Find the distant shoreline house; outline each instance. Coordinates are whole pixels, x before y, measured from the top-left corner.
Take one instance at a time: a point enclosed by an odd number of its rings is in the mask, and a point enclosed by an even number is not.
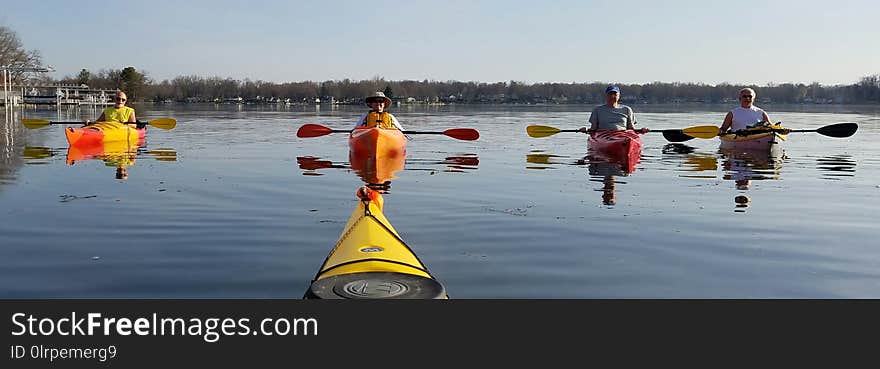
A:
[[[118,90],[92,89],[85,85],[72,85],[57,84],[53,85],[46,85],[30,86],[24,93],[22,97],[22,103],[26,105],[55,105],[60,106],[64,105],[71,106],[87,105],[94,106],[106,106],[113,105],[112,98]]]

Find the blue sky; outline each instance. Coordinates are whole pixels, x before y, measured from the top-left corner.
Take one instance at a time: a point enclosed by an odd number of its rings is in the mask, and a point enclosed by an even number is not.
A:
[[[368,1],[137,1],[52,1],[5,1],[0,7],[0,23],[15,30],[27,48],[40,50],[46,63],[56,68],[55,78],[74,74],[83,68],[93,70],[133,66],[158,81],[180,75],[215,76],[281,82],[289,81],[385,78],[390,80],[417,79],[493,82],[513,80],[527,82],[593,82],[646,83],[651,82],[754,83],[817,82],[827,85],[856,83],[861,77],[880,73],[880,27],[876,24],[880,6],[875,0],[843,1],[662,1]]]

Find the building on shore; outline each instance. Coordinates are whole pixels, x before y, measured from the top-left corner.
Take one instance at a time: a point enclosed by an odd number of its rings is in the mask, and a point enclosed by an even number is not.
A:
[[[117,90],[97,89],[92,89],[85,85],[66,85],[56,84],[54,85],[30,86],[25,89],[22,99],[23,104],[28,105],[35,105],[80,106],[84,105],[91,106],[108,106],[113,105],[112,97],[116,94]]]

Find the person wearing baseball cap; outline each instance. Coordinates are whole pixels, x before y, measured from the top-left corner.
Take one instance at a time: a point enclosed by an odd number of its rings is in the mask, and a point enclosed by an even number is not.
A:
[[[619,103],[621,91],[618,85],[610,85],[605,89],[606,99],[606,103],[593,109],[589,118],[590,125],[589,130],[585,126],[580,129],[581,132],[590,132],[598,130],[634,130],[640,133],[648,133],[648,128],[635,129],[636,120],[633,111],[630,107]]]
[[[374,127],[378,126],[382,128],[389,129],[395,128],[402,131],[403,129],[396,117],[384,110],[393,102],[382,92],[375,92],[365,98],[364,102],[371,110],[364,114],[356,124],[354,129],[361,127]]]

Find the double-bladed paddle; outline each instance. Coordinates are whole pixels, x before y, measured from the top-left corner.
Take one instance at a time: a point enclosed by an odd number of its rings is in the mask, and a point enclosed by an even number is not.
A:
[[[844,123],[838,123],[825,126],[815,129],[810,129],[790,130],[774,128],[760,129],[756,129],[747,131],[747,134],[752,134],[768,132],[792,133],[815,132],[830,137],[843,138],[852,136],[858,129],[858,123],[846,122]]]
[[[751,135],[770,132],[787,133],[792,133],[815,132],[826,136],[838,138],[843,138],[851,136],[858,130],[858,123],[846,122],[842,123],[833,124],[814,129],[807,129],[793,130],[768,127],[764,129],[753,129],[730,132],[731,133],[743,136]],[[692,135],[686,131],[683,134],[692,136],[698,138],[713,138],[709,137],[696,135]]]
[[[84,124],[80,121],[52,121],[41,119],[27,118],[23,118],[22,123],[25,127],[31,129],[43,127],[52,124]],[[159,118],[144,122],[138,121],[137,124],[147,124],[154,127],[167,130],[176,127],[176,120],[172,118]]]
[[[681,129],[651,130],[647,133],[656,132],[662,133],[667,140],[673,142],[680,142],[689,140],[695,137],[706,138],[711,138],[716,136],[718,132],[718,127],[714,126],[697,126]],[[547,137],[562,132],[577,132],[584,133],[584,131],[577,129],[564,130],[549,126],[537,125],[531,125],[526,128],[527,134],[531,137],[538,138]]]
[[[442,134],[456,139],[465,140],[477,140],[479,137],[479,133],[477,130],[468,128],[455,128],[437,132],[433,131],[400,131],[404,134]],[[349,133],[353,130],[340,130],[334,129],[318,124],[305,124],[297,130],[297,137],[303,138],[318,137],[333,133]]]

